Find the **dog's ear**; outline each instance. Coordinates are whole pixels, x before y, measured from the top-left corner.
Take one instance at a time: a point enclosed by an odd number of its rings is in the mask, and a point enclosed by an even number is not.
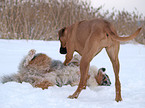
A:
[[[63,36],[66,29],[66,27],[63,27],[63,28],[59,30],[58,35],[59,33],[59,38]]]

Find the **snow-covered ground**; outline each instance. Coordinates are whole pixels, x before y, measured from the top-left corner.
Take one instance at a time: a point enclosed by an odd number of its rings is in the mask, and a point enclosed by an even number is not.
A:
[[[95,57],[91,63],[91,65],[96,65],[98,68],[103,67],[107,67],[107,73],[111,79],[112,85],[108,87],[98,87],[93,90],[87,87],[87,89],[82,91],[78,99],[68,99],[67,97],[75,91],[77,87],[64,86],[60,88],[56,86],[43,90],[39,88],[33,88],[30,84],[26,83],[22,83],[22,84],[14,82],[10,82],[5,84],[0,83],[0,108],[145,108],[145,46],[141,45],[125,44],[127,45],[121,45],[119,56],[120,62],[120,78],[122,86],[122,95],[123,101],[118,103],[114,100],[115,98],[115,92],[114,75],[111,63],[104,49],[100,54]],[[22,40],[0,40],[0,78],[4,75],[9,75],[17,72],[17,68],[20,61],[27,52],[31,49],[36,49],[38,53],[41,52],[45,53],[54,59],[58,59],[64,61],[65,56],[60,54],[59,53],[59,41],[40,41],[28,40],[30,41]]]

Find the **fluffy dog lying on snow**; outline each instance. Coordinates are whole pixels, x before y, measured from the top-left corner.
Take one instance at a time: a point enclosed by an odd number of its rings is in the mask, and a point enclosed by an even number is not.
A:
[[[32,51],[31,49],[26,57],[24,57],[24,58],[19,65],[18,72],[19,73],[8,76],[4,76],[2,79],[2,83],[13,81],[20,82],[18,83],[26,82],[30,83],[33,87],[39,87],[43,89],[47,89],[49,86],[53,86],[56,85],[60,87],[64,85],[69,85],[74,86],[79,84],[80,76],[79,65],[81,57],[79,55],[75,55],[72,60],[70,64],[68,66],[64,66],[62,62],[58,60],[53,60],[45,54],[40,53],[36,54],[35,53],[36,51],[32,49]],[[101,68],[98,70],[95,66],[91,66],[89,70],[88,80],[87,82],[87,86],[91,87],[95,87],[99,85],[103,85],[110,86],[111,83],[109,78],[105,73],[105,68]]]

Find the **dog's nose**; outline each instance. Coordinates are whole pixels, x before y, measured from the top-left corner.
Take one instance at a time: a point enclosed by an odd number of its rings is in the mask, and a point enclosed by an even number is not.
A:
[[[60,51],[58,51],[62,54],[67,54],[67,49],[62,47],[60,47]]]

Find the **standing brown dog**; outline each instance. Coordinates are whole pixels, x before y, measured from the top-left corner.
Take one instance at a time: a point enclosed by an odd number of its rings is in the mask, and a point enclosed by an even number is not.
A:
[[[116,99],[115,99],[117,102],[122,100],[121,93],[121,86],[119,78],[119,63],[118,56],[120,45],[120,41],[126,41],[131,40],[136,37],[139,33],[141,29],[140,27],[134,34],[133,34],[128,37],[119,37],[113,25],[107,21],[103,19],[93,19],[95,20],[91,20],[87,21],[88,20],[81,21],[67,27],[62,28],[59,32],[59,39],[61,43],[60,53],[62,54],[66,54],[66,59],[64,62],[65,65],[68,65],[71,60],[73,56],[74,51],[78,52],[82,57],[81,61],[80,62],[80,67],[81,77],[79,85],[77,89],[74,94],[69,96],[69,98],[77,98],[82,90],[83,89],[87,86],[86,85],[88,73],[90,62],[93,58],[95,56],[104,48],[105,48],[110,59],[112,63],[115,75],[115,79],[116,95]]]

